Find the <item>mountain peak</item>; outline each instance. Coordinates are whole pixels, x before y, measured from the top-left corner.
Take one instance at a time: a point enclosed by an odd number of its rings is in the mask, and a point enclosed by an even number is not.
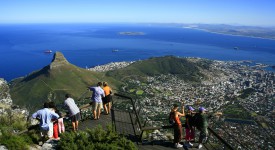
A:
[[[56,52],[54,55],[54,56],[50,65],[50,69],[51,69],[65,65],[69,64],[69,63],[62,53],[60,52]]]

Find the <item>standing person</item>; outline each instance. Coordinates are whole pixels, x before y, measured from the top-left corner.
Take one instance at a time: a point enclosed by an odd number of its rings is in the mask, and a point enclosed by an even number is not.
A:
[[[56,120],[52,120],[52,131],[50,128],[50,130],[52,137],[59,140],[60,139],[58,135],[58,120],[54,119]],[[49,109],[54,112],[58,114],[57,111],[57,109],[54,102],[49,102]],[[60,115],[59,116],[60,118]]]
[[[59,117],[59,115],[49,109],[49,103],[45,102],[44,104],[44,108],[39,110],[33,114],[32,113],[32,118],[35,118],[39,120],[40,121],[40,125],[39,125],[40,127],[41,135],[43,139],[43,143],[46,137],[51,138],[51,135],[49,135],[49,126],[53,118],[54,119],[58,119]]]
[[[107,82],[103,82],[103,88],[105,96],[102,100],[103,100],[103,105],[105,113],[106,114],[108,115],[110,113],[111,107],[111,100],[112,96],[111,98],[112,91],[110,87],[108,86]]]
[[[208,132],[207,127],[208,129],[208,125],[206,111],[207,111],[204,107],[200,107],[199,109],[199,113],[197,115],[197,119],[194,121],[197,121],[197,127],[200,132],[199,141],[198,149],[199,147],[199,149],[202,148],[202,143],[207,140]]]
[[[57,114],[59,114],[60,117],[58,119],[58,128],[59,134],[60,134],[65,132],[65,128],[63,120],[63,116],[64,117],[62,113],[61,114],[61,110],[60,112],[58,109]]]
[[[180,142],[182,138],[182,125],[180,120],[180,116],[181,117],[185,116],[184,110],[184,106],[182,103],[182,112],[178,112],[178,105],[176,104],[174,104],[172,110],[171,108],[170,117],[172,117],[174,120],[174,140],[175,148],[179,148],[184,147],[182,146],[184,145],[180,144]]]
[[[66,94],[65,96],[66,100],[65,99],[64,104],[68,109],[70,113],[71,121],[72,121],[73,131],[77,131],[78,129],[78,127],[79,121],[81,117],[80,116],[80,111],[76,104],[75,105],[75,101],[71,98],[70,94]]]
[[[191,147],[194,145],[191,142],[192,139],[194,139],[195,133],[194,134],[194,130],[195,132],[194,127],[192,123],[192,116],[193,118],[192,114],[195,109],[190,106],[188,106],[187,109],[188,109],[187,111],[185,123],[185,129],[186,133],[185,137],[186,143],[187,146]]]
[[[88,89],[91,91],[93,91],[92,97],[91,98],[93,106],[93,114],[94,118],[92,119],[96,120],[99,119],[101,111],[102,105],[102,98],[105,97],[104,90],[101,88],[102,84],[103,83],[99,82],[98,83],[96,87],[89,87]]]

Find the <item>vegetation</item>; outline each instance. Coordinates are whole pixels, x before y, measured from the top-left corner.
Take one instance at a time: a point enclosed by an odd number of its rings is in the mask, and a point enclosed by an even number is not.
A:
[[[224,115],[228,118],[247,119],[245,120],[251,119],[251,114],[244,109],[241,105],[237,104],[231,104],[226,106],[225,105],[225,110],[223,111]]]
[[[147,60],[141,61],[136,62],[128,66],[128,67],[112,71],[107,72],[105,76],[113,77],[116,79],[121,80],[125,80],[128,78],[134,79],[138,79],[142,81],[148,76],[157,76],[163,74],[167,75],[168,74],[176,75],[177,76],[181,79],[188,81],[195,82],[199,82],[204,75],[200,72],[200,68],[205,69],[209,68],[210,61],[206,61],[202,60],[197,62],[188,61],[187,59],[170,56],[165,56],[167,57],[161,57],[151,58]]]
[[[124,149],[133,150],[137,149],[134,143],[112,130],[111,125],[107,126],[107,130],[103,130],[101,126],[99,126],[93,129],[87,129],[86,131],[72,132],[66,132],[61,135],[61,139],[58,145],[58,149],[70,150],[87,149],[91,150],[96,149],[109,150],[109,149],[113,150]],[[38,144],[40,138],[40,134],[39,130],[32,130],[28,132],[22,134],[18,134],[18,132],[26,129],[27,127],[26,121],[22,118],[12,117],[8,115],[0,115],[0,145],[4,145],[10,150],[28,150],[30,145]]]
[[[9,110],[6,111],[9,112],[5,115],[1,115],[0,118],[0,145],[4,145],[10,150],[20,150],[29,149],[29,145],[30,145],[37,142],[39,137],[35,134],[32,132],[25,134],[17,135],[17,132],[24,130],[27,126],[27,124],[25,120],[22,115],[14,114]]]
[[[87,86],[95,85],[99,81],[105,81],[109,82],[110,86],[114,88],[120,83],[109,77],[104,77],[103,79],[103,74],[90,71],[80,68],[71,64],[66,60],[62,54],[57,52],[51,64],[38,71],[32,73],[26,77],[17,79],[11,82],[10,91],[11,96],[15,104],[22,106],[25,106],[31,111],[42,107],[43,102],[50,100],[55,101],[55,103],[59,103],[63,102],[65,93],[70,93],[74,99],[78,99],[86,90]]]
[[[74,132],[67,132],[61,135],[61,139],[58,145],[58,148],[64,150],[72,150],[85,149],[94,150],[98,149],[103,150],[118,150],[122,149],[133,150],[137,149],[134,143],[122,136],[113,131],[109,125],[107,128],[107,130],[103,130],[101,126],[97,126],[96,128],[92,129],[88,129],[84,132],[81,131],[76,133]]]
[[[256,91],[252,88],[248,88],[246,89],[245,89],[242,91],[240,96],[239,97],[243,99],[247,98],[248,96],[255,92]]]

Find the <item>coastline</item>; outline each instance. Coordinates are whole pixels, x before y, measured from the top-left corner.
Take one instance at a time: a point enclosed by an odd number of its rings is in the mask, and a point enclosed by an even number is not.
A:
[[[237,36],[244,37],[254,38],[261,39],[270,40],[275,41],[275,38],[268,38],[260,37],[250,36],[242,35],[232,34],[226,33],[216,32],[205,29],[190,27],[181,27],[187,29],[191,29],[203,31],[210,33],[218,34],[223,35]]]

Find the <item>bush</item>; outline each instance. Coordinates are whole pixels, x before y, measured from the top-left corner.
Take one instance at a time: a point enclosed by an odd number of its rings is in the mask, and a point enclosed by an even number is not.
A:
[[[28,146],[28,145],[32,143],[32,139],[27,135],[20,135],[22,136],[12,134],[11,132],[5,132],[5,131],[1,129],[2,133],[2,135],[0,137],[0,144],[4,145],[10,150],[25,150],[29,149]]]
[[[90,150],[96,149],[105,150],[118,150],[122,149],[133,150],[137,149],[134,143],[124,137],[119,135],[111,129],[111,125],[107,127],[107,130],[103,130],[101,126],[99,126],[93,129],[87,129],[87,130],[82,132],[82,131],[76,133],[74,132],[67,132],[61,135],[61,139],[59,143],[58,144],[58,148],[64,150],[76,150],[80,149],[85,150],[85,149]]]

